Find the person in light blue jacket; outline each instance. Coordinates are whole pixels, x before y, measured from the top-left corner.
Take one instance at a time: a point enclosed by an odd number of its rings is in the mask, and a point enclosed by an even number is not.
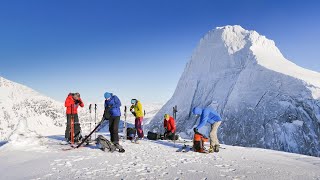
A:
[[[203,109],[199,107],[195,107],[194,109],[193,107],[193,114],[200,116],[200,121],[198,125],[194,130],[195,133],[200,133],[197,131],[208,123],[211,125],[210,138],[210,146],[209,151],[211,154],[214,150],[214,152],[219,152],[219,142],[217,132],[220,125],[221,125],[222,119],[218,113],[212,109],[210,108],[205,108]]]

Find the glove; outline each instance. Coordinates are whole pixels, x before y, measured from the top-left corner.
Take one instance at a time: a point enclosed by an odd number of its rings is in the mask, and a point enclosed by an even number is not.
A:
[[[196,128],[194,128],[194,132],[197,133],[198,133],[198,129]]]
[[[80,100],[75,100],[75,104],[79,104],[80,102]]]
[[[136,113],[134,112],[131,113],[136,117]]]

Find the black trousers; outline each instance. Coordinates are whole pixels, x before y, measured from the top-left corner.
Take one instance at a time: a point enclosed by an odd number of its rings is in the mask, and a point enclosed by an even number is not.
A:
[[[115,144],[119,144],[119,138],[118,131],[120,119],[120,116],[112,116],[111,118],[110,116],[109,123],[109,130],[111,138],[111,142],[113,142]]]
[[[75,141],[78,141],[81,134],[80,135],[81,129],[79,121],[78,114],[73,114],[74,118],[74,130],[75,138],[74,136]],[[69,114],[67,114],[67,123],[65,133],[65,138],[69,140],[70,140],[71,132],[70,133],[71,127],[71,115]]]

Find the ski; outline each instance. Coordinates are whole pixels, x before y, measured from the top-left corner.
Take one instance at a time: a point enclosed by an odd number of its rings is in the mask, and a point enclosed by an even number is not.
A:
[[[65,149],[62,150],[69,150],[81,147],[82,145],[83,144],[87,141],[90,136],[99,128],[103,121],[102,121],[88,134],[90,135],[88,135],[76,146],[71,144],[71,148]]]
[[[188,145],[184,144],[183,146],[179,148],[176,152],[189,152],[192,148]]]

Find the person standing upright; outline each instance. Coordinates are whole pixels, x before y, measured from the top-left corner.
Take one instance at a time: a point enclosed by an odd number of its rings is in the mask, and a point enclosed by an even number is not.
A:
[[[70,141],[71,139],[70,133],[71,127],[71,116],[75,117],[74,118],[74,138],[75,142],[77,142],[82,139],[81,134],[81,129],[78,114],[77,110],[79,106],[84,108],[84,104],[81,98],[79,93],[69,93],[65,101],[66,112],[67,116],[67,123],[65,133],[65,137],[66,141]]]
[[[143,139],[144,135],[144,133],[142,127],[144,113],[142,105],[140,101],[136,99],[132,99],[131,102],[132,106],[131,104],[130,110],[131,112],[135,117],[135,127],[137,131],[138,139],[137,137],[135,141],[137,144],[139,139]]]

